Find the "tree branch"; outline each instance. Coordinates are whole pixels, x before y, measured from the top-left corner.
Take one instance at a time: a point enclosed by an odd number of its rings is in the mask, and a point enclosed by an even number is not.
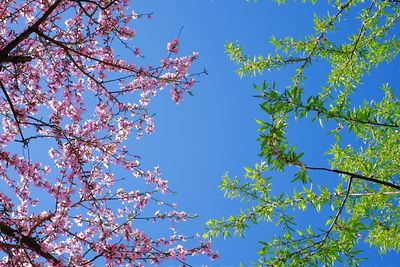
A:
[[[26,145],[28,141],[24,138],[23,134],[18,117],[18,114],[15,109],[11,99],[7,92],[5,87],[1,80],[0,81],[0,85],[1,89],[4,94],[12,112],[12,113],[17,125],[21,138],[23,144]]]
[[[350,177],[350,180],[348,184],[345,196],[342,202],[342,204],[336,214],[334,219],[331,224],[324,237],[320,242],[322,243],[323,242],[328,238],[334,227],[341,214],[349,196],[353,180],[354,176]]]
[[[320,167],[303,166],[308,170],[318,170],[332,172],[334,173],[347,175],[353,178],[354,178],[375,183],[387,186],[395,189],[400,190],[400,185],[398,185],[394,183],[389,182],[380,180],[373,177],[369,177],[353,173],[345,171],[335,169],[331,169]]]
[[[56,264],[60,264],[61,262],[51,254],[47,252],[43,251],[43,250],[38,242],[33,238],[32,237],[23,235],[16,230],[5,224],[1,222],[0,223],[0,233],[2,233],[25,245],[31,250],[37,253],[37,254],[50,261],[52,261]]]
[[[307,250],[314,248],[315,249],[305,254],[303,258],[311,255],[314,254],[317,249],[328,239],[342,212],[344,208],[348,198],[349,197],[353,179],[355,177],[351,177],[347,187],[345,197],[340,207],[336,213],[335,217],[327,231],[326,231],[324,236],[322,239],[307,246],[297,250],[291,253],[283,258],[279,258],[278,257],[277,262],[285,262],[294,255],[299,254]],[[318,237],[320,236],[322,235],[318,235]]]
[[[333,112],[324,107],[318,108],[310,104],[305,104],[301,102],[296,102],[291,99],[285,94],[282,95],[277,97],[276,100],[279,101],[285,102],[292,105],[296,108],[300,108],[304,110],[308,109],[317,113],[318,114],[324,114],[322,115],[338,118],[344,121],[356,123],[360,123],[375,126],[394,128],[400,128],[400,125],[399,125],[395,123],[392,124],[388,123],[382,123],[368,119],[367,120],[363,120],[356,117],[353,118],[344,114],[341,114],[337,112]],[[266,97],[262,97],[266,100],[270,100],[270,99]]]
[[[53,3],[43,15],[42,17],[41,17],[33,24],[20,34],[13,40],[0,51],[0,62],[2,62],[8,57],[10,52],[19,44],[24,40],[31,34],[36,30],[37,30],[40,25],[41,24],[48,19],[48,18],[51,14],[60,4],[63,0],[58,0]]]
[[[16,56],[7,56],[4,58],[0,60],[0,63],[23,63],[31,61],[33,58],[30,56],[18,55],[14,55]]]

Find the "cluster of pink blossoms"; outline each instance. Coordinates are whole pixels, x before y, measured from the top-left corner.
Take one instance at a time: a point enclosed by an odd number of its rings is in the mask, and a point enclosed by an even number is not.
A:
[[[204,254],[214,260],[217,256],[208,243],[195,244],[172,229],[168,237],[154,237],[149,230],[144,232],[141,222],[149,221],[161,223],[183,221],[191,217],[182,211],[177,211],[175,206],[157,199],[169,192],[167,181],[162,178],[158,167],[151,171],[141,168],[139,155],[130,154],[128,138],[134,134],[138,137],[154,131],[154,123],[146,108],[153,97],[163,88],[170,88],[172,99],[179,104],[185,91],[189,93],[195,81],[188,72],[198,54],[173,59],[170,54],[178,52],[179,39],[173,39],[167,46],[166,57],[155,67],[138,66],[141,59],[140,49],[133,46],[135,33],[131,24],[142,16],[129,9],[129,0],[108,1],[54,0],[20,1],[8,0],[2,2],[0,10],[0,115],[2,122],[0,139],[0,266],[140,266],[159,263],[165,260],[175,260],[183,265],[188,256]],[[115,49],[121,52],[125,47],[126,53],[123,59],[116,56]]]
[[[167,51],[171,53],[178,53],[179,50],[178,47],[180,43],[180,42],[178,38],[174,38],[172,41],[167,44]]]

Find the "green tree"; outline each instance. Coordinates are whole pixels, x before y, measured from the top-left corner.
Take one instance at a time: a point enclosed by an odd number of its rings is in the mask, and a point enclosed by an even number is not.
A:
[[[400,250],[400,210],[399,206],[400,180],[400,107],[398,99],[387,83],[378,88],[360,88],[366,76],[372,69],[394,60],[400,51],[400,39],[397,35],[400,12],[397,0],[364,1],[358,0],[337,1],[330,2],[333,8],[327,15],[314,17],[315,33],[300,40],[290,37],[270,39],[276,49],[276,54],[256,57],[247,56],[238,43],[227,43],[226,49],[232,61],[239,65],[237,73],[241,76],[262,74],[266,70],[281,69],[289,65],[296,70],[287,87],[281,88],[273,82],[254,86],[261,101],[260,106],[268,119],[257,120],[262,161],[253,168],[245,168],[246,173],[244,178],[224,176],[220,187],[227,197],[248,201],[248,208],[237,215],[208,221],[205,237],[212,238],[221,235],[225,237],[233,235],[244,236],[244,230],[251,225],[267,221],[276,223],[279,234],[270,240],[261,241],[257,266],[293,266],[330,265],[337,261],[352,266],[360,264],[360,242],[366,242],[382,253]],[[292,123],[311,123],[323,124],[332,141],[330,148],[327,152],[327,166],[317,166],[305,160],[302,153],[287,136]],[[306,70],[322,62],[330,63],[326,83],[320,86],[313,84],[312,88],[305,82]],[[282,194],[274,190],[276,176],[283,176],[291,178],[293,187]],[[338,27],[344,15],[353,20],[351,25],[359,25],[347,39]],[[308,226],[300,225],[297,218],[305,212],[318,212],[321,219],[310,221]],[[359,101],[355,94],[366,96],[374,94],[373,90],[383,90],[383,97],[377,101]],[[326,185],[328,178],[332,183]]]

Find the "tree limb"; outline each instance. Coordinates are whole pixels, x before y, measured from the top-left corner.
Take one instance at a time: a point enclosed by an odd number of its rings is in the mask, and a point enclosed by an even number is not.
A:
[[[15,109],[11,99],[6,90],[4,85],[0,79],[0,85],[1,89],[4,94],[9,105],[15,120],[20,134],[21,138],[23,144],[26,145],[28,141],[24,138],[23,134],[18,117],[18,114]]]
[[[31,61],[33,58],[30,56],[18,55],[14,55],[16,56],[7,56],[4,58],[0,60],[0,63],[23,63]]]
[[[56,264],[60,264],[61,262],[51,254],[47,252],[43,251],[43,250],[38,242],[33,238],[32,237],[23,235],[16,230],[5,224],[1,222],[0,223],[0,233],[2,233],[27,246],[27,248],[28,248],[44,258],[55,263]]]
[[[303,166],[308,170],[318,170],[332,172],[334,173],[347,175],[357,179],[368,181],[379,184],[387,186],[395,189],[400,190],[400,185],[398,185],[394,183],[389,182],[380,180],[373,177],[369,177],[358,174],[353,173],[345,171],[334,169],[330,169],[321,167],[317,167]]]
[[[0,51],[0,62],[4,62],[4,60],[8,57],[10,52],[19,44],[24,40],[31,34],[36,30],[37,30],[40,25],[41,24],[48,19],[48,18],[55,9],[60,5],[63,0],[59,0],[55,1],[37,21],[20,34]]]

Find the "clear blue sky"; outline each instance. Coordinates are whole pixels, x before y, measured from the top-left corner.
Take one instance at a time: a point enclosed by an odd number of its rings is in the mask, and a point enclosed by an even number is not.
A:
[[[152,112],[155,112],[156,132],[150,136],[145,136],[139,143],[132,139],[132,146],[142,157],[142,163],[147,167],[160,166],[164,178],[168,179],[173,190],[178,192],[174,200],[180,209],[199,214],[199,219],[182,224],[178,228],[188,233],[203,232],[205,223],[210,218],[218,218],[238,213],[245,206],[239,202],[225,199],[217,187],[223,173],[228,171],[233,175],[243,175],[243,166],[250,166],[261,160],[256,156],[259,152],[256,118],[263,118],[264,114],[260,112],[251,84],[264,78],[269,81],[276,80],[283,83],[289,79],[291,71],[274,72],[262,77],[241,79],[234,73],[235,67],[228,59],[224,51],[225,42],[238,40],[249,54],[253,54],[273,52],[273,47],[268,43],[269,37],[291,35],[298,38],[313,33],[312,17],[314,12],[319,12],[327,6],[324,1],[321,6],[304,5],[298,2],[292,2],[279,6],[271,1],[260,1],[256,3],[249,3],[244,0],[139,0],[132,2],[133,8],[139,13],[154,12],[153,19],[139,21],[136,28],[137,36],[136,42],[141,48],[149,64],[156,64],[165,53],[166,43],[176,35],[182,26],[180,56],[195,51],[200,51],[200,58],[193,68],[194,72],[207,68],[209,75],[200,77],[200,82],[193,89],[194,96],[185,95],[184,100],[178,107],[171,102],[168,92],[163,92],[150,106]],[[245,239],[234,238],[225,240],[221,239],[215,240],[213,247],[221,252],[221,259],[210,264],[203,258],[191,258],[188,262],[197,266],[203,263],[213,266],[238,266],[240,262],[247,263],[257,259],[258,240],[269,240],[276,231],[271,223],[250,228]],[[318,164],[327,164],[321,156],[328,147],[329,143],[323,142],[327,131],[316,126],[300,132],[292,131],[292,136],[306,151],[306,158]],[[399,61],[377,72],[373,72],[368,79],[378,86],[385,81],[391,81],[392,87],[400,88],[399,80],[393,77],[399,77]],[[396,266],[396,259],[400,256],[392,253],[382,258],[366,246],[364,256],[371,258],[362,266]],[[314,70],[315,76],[309,81],[322,83],[325,78],[322,72]],[[281,190],[285,188],[291,177],[282,177]]]

